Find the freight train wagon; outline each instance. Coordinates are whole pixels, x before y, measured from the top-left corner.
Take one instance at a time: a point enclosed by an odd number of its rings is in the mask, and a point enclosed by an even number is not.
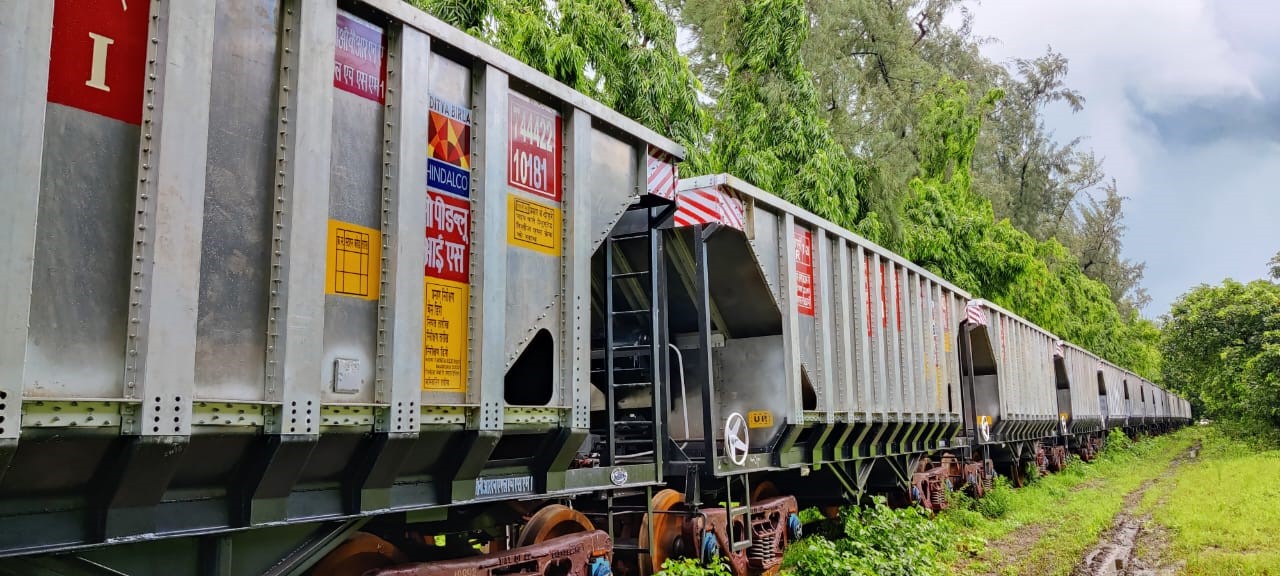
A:
[[[24,556],[0,563],[14,573],[97,564],[126,573],[195,574],[299,573],[344,541],[357,543],[335,561],[359,557],[360,528],[400,538],[377,559],[389,564],[448,555],[434,540],[410,537],[405,525],[441,534],[445,525],[532,547],[549,537],[532,529],[506,540],[505,526],[525,523],[542,502],[606,488],[642,491],[661,480],[657,458],[598,458],[589,438],[608,438],[615,427],[591,414],[591,257],[629,206],[671,206],[680,146],[481,42],[397,0],[39,1],[0,1],[0,95],[4,167],[0,364],[0,556]],[[557,562],[607,566],[612,547],[605,532],[582,530],[558,560],[536,550],[522,569]],[[554,528],[565,515],[533,518]],[[476,564],[511,568],[510,557]],[[31,559],[30,554],[67,551],[72,555]]]
[[[934,509],[944,506],[947,486],[981,494],[1001,466],[1008,474],[1091,450],[1103,427],[1144,428],[1149,385],[870,242],[730,175],[676,181],[680,146],[397,0],[221,0],[205,3],[2,0],[0,9],[0,101],[5,107],[4,225],[13,232],[0,253],[5,276],[0,356],[0,573],[253,574],[570,574],[651,573],[670,557],[721,558],[739,575],[774,573],[786,545],[800,536],[799,507],[848,503],[869,492],[887,492]],[[1119,387],[1131,379],[1139,402],[1117,406]]]

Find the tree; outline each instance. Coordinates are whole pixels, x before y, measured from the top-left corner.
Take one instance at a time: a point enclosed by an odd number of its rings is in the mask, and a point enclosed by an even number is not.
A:
[[[1149,321],[1122,315],[1112,301],[1107,286],[1086,276],[1074,254],[1055,239],[1038,240],[1004,220],[996,221],[990,201],[972,191],[972,163],[984,113],[1003,96],[998,90],[988,92],[974,104],[964,83],[945,80],[925,98],[924,114],[916,132],[921,159],[920,175],[912,180],[910,192],[904,202],[902,254],[976,295],[994,301],[1063,338],[1151,379],[1158,373],[1160,360],[1156,348],[1159,330]]]
[[[1113,299],[1124,315],[1133,316],[1150,302],[1150,297],[1140,284],[1145,272],[1145,263],[1135,262],[1123,257],[1121,241],[1126,227],[1123,222],[1123,203],[1125,198],[1119,194],[1113,178],[1103,189],[1104,197],[1100,200],[1088,196],[1088,203],[1082,206],[1079,216],[1079,230],[1066,240],[1073,243],[1072,250],[1079,256],[1082,272],[1107,286]]]
[[[802,55],[809,28],[809,18],[803,0],[724,0],[716,2],[686,2],[687,23],[701,44],[700,56],[693,61],[709,74],[708,84],[715,99],[708,147],[691,154],[686,164],[690,173],[701,174],[729,172],[832,221],[873,237],[882,235],[877,218],[859,197],[858,169],[852,157],[832,137],[828,123],[821,117],[812,77],[804,65]]]
[[[1271,258],[1268,264],[1269,266],[1269,275],[1273,280],[1280,281],[1280,251],[1278,251],[1276,255]]]
[[[1276,432],[1280,427],[1280,284],[1260,280],[1244,284],[1228,279],[1216,286],[1200,285],[1178,298],[1165,318],[1160,347],[1164,358],[1163,371],[1165,382],[1172,388],[1187,395],[1196,407],[1214,418],[1235,421],[1254,431]]]

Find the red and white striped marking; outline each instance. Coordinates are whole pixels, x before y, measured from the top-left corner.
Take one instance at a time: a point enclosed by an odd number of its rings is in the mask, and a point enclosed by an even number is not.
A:
[[[741,202],[729,194],[715,187],[690,190],[682,193],[677,200],[678,208],[674,218],[675,225],[679,227],[717,223],[740,230],[745,230],[745,213]]]
[[[649,146],[647,156],[647,193],[671,200],[675,199],[678,179],[674,156],[652,146]]]
[[[984,307],[980,302],[974,301],[969,301],[966,306],[966,319],[972,324],[979,326],[983,326],[987,325],[987,315]]]

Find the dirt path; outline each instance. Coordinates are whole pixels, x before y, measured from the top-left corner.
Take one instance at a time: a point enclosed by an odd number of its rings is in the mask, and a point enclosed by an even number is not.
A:
[[[1169,540],[1163,529],[1149,521],[1151,516],[1138,514],[1137,509],[1146,491],[1157,482],[1168,481],[1182,464],[1196,455],[1201,447],[1199,442],[1173,461],[1159,477],[1147,481],[1125,497],[1123,509],[1117,516],[1111,528],[1102,534],[1097,545],[1086,553],[1073,572],[1073,576],[1171,576],[1177,572],[1178,566],[1161,563],[1162,553]]]

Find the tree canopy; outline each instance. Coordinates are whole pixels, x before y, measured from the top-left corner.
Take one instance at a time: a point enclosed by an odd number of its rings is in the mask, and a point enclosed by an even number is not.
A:
[[[1200,285],[1178,298],[1166,317],[1160,345],[1164,358],[1163,373],[1165,381],[1171,388],[1187,395],[1197,412],[1211,417],[1235,421],[1254,431],[1280,432],[1280,284],[1259,280],[1244,284],[1228,279],[1217,286]]]

